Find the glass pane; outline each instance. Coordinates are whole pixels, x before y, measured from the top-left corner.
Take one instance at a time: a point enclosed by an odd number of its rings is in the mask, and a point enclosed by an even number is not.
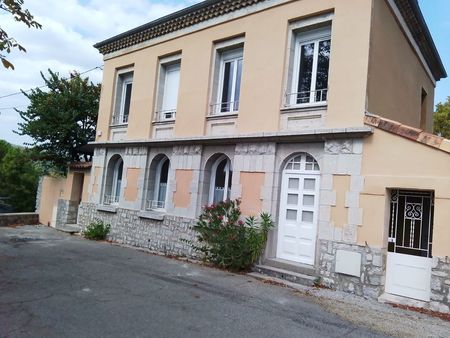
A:
[[[312,170],[313,168],[313,163],[306,163],[305,165],[305,169],[308,170]]]
[[[221,161],[217,167],[216,171],[215,180],[215,186],[218,187],[224,188],[225,186],[226,173],[225,168],[227,163],[227,159],[225,159]]]
[[[162,111],[172,110],[176,110],[177,104],[178,93],[180,73],[180,64],[175,64],[166,67],[165,74],[165,79],[163,96]]]
[[[303,205],[306,206],[314,206],[314,195],[304,195],[303,198]]]
[[[302,222],[312,223],[313,221],[313,212],[311,211],[302,211]]]
[[[296,170],[300,170],[301,168],[301,164],[299,163],[294,163],[293,165],[293,169]]]
[[[224,188],[222,187],[215,187],[214,192],[213,200],[213,204],[216,204],[223,201],[224,199]]]
[[[242,66],[242,59],[238,59],[240,60],[237,60],[237,70],[235,82],[234,104],[233,110],[237,111],[239,109],[240,89],[241,84]]]
[[[299,77],[298,81],[297,98],[297,103],[310,103],[310,93],[311,89],[312,73],[314,54],[314,43],[310,43],[301,46],[300,54]]]
[[[123,122],[127,122],[130,108],[131,95],[132,91],[132,83],[127,83],[129,84],[126,84],[125,94],[125,98],[123,116]]]
[[[230,106],[229,102],[231,101],[232,83],[232,80],[234,64],[231,60],[231,62],[225,62],[224,64],[223,77],[223,81],[221,105],[221,112],[226,112],[230,111]]]
[[[299,187],[299,179],[297,178],[289,178],[288,184],[288,188],[291,189],[298,189]]]
[[[165,201],[166,197],[167,183],[160,183],[158,193],[158,206],[156,207],[163,208],[164,208]]]
[[[298,205],[298,195],[296,194],[288,194],[287,199],[287,203],[291,205]]]
[[[315,188],[315,179],[311,179],[305,178],[304,181],[304,189],[307,190],[314,190]]]
[[[291,220],[296,221],[297,219],[297,210],[289,209],[287,209],[286,214],[286,218],[287,220]]]
[[[319,42],[318,58],[316,80],[316,99],[315,97],[316,102],[325,101],[327,100],[328,77],[330,54],[331,40],[327,40]]]

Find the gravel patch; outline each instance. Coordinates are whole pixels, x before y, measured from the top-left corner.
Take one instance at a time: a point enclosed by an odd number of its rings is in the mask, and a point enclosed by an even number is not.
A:
[[[388,304],[383,304],[371,299],[366,299],[362,297],[347,293],[328,289],[307,287],[274,278],[252,273],[250,275],[259,279],[262,279],[264,283],[292,288],[300,296],[308,296],[310,300],[321,305],[325,310],[353,323],[371,330],[373,330],[392,337],[450,337],[450,322],[421,313],[394,307]]]

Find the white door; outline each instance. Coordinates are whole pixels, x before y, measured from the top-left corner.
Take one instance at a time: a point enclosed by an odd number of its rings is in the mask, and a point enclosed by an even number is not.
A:
[[[403,296],[424,301],[430,301],[431,285],[431,259],[433,215],[433,211],[434,207],[433,203],[434,197],[432,192],[418,191],[394,190],[391,193],[391,210],[386,273],[386,281],[385,292],[393,294]]]
[[[305,157],[314,161],[313,166],[312,174],[304,174],[304,168],[310,168],[304,160],[299,160],[300,166],[296,170],[295,165],[285,168],[282,175],[282,183],[280,197],[280,209],[278,223],[278,232],[277,257],[296,262],[313,265],[314,264],[316,239],[318,218],[318,210],[320,179],[318,172],[318,164],[309,156]]]

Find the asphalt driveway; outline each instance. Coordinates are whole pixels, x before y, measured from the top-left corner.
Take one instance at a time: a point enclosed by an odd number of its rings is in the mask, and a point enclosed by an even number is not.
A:
[[[381,335],[357,326],[326,311],[322,307],[290,289],[264,283],[245,275],[238,275],[110,244],[89,241],[44,227],[27,226],[15,228],[0,228],[0,337],[377,337]]]

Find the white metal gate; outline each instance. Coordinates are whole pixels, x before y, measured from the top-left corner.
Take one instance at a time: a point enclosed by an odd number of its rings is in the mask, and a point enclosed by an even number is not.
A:
[[[280,196],[280,209],[278,223],[278,232],[277,257],[300,263],[310,264],[314,264],[316,238],[317,230],[320,175],[318,164],[310,155],[302,154],[295,157],[288,162],[282,174],[282,184]]]
[[[407,297],[426,301],[430,301],[431,264],[432,250],[432,239],[434,204],[434,196],[432,192],[420,191],[392,190],[391,194],[390,221],[386,275],[386,292]]]

